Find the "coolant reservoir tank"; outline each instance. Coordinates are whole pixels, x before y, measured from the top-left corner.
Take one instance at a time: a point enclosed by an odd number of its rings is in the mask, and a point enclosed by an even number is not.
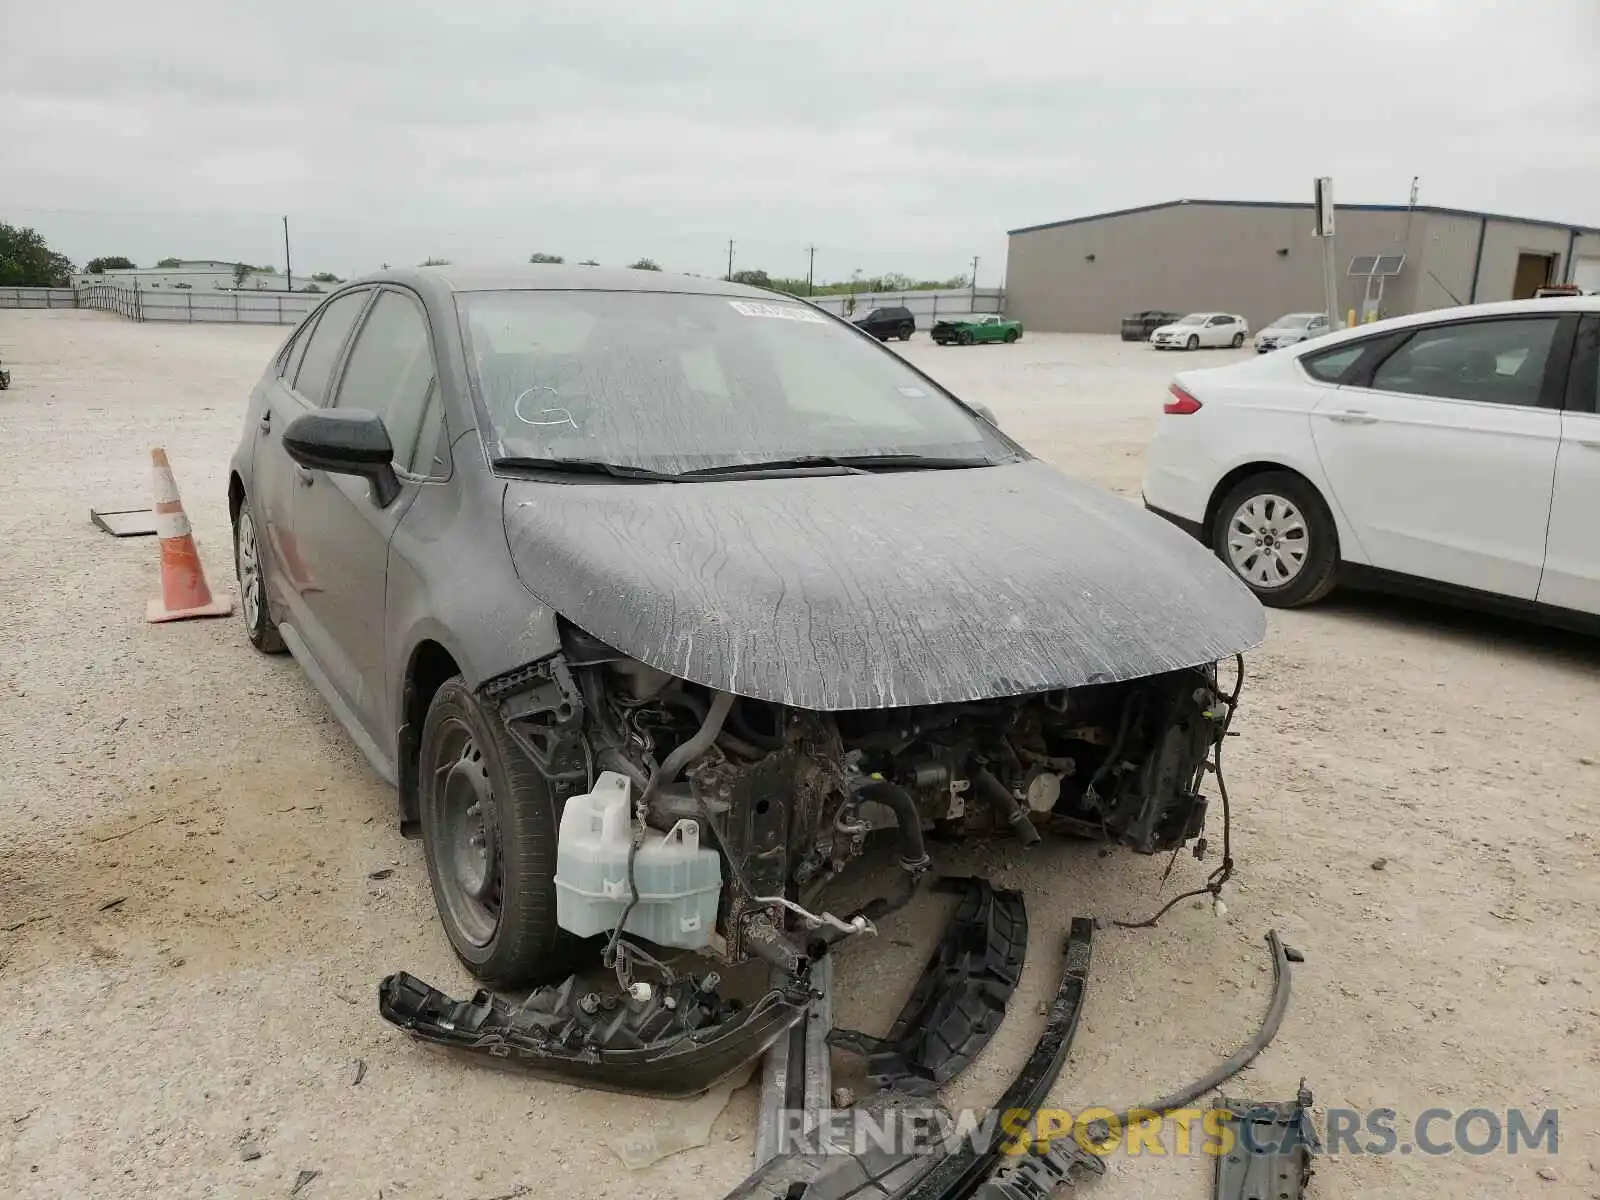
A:
[[[629,900],[628,859],[634,829],[630,779],[613,771],[601,773],[591,792],[567,799],[558,831],[556,872],[557,924],[582,938],[613,931]],[[624,930],[662,946],[692,949],[706,948],[715,922],[721,888],[720,857],[714,849],[700,847],[698,822],[680,819],[666,834],[648,828],[635,857],[634,874],[640,897],[629,914]]]

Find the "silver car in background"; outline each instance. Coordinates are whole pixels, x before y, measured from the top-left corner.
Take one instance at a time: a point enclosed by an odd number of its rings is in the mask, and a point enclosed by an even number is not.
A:
[[[1287,313],[1272,321],[1256,335],[1254,345],[1258,353],[1265,353],[1285,346],[1297,344],[1326,334],[1331,329],[1327,314],[1318,312]]]

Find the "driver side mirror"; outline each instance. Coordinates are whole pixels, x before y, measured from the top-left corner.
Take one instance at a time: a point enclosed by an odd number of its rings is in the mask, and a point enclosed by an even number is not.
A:
[[[362,477],[369,480],[374,498],[380,508],[388,506],[399,495],[400,487],[393,466],[393,447],[381,418],[371,411],[359,409],[330,409],[304,413],[289,423],[282,436],[283,448],[294,461],[306,468]]]

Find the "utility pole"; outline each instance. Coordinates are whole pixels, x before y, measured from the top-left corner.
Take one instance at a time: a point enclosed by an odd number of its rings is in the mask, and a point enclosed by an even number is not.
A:
[[[814,265],[815,255],[817,247],[813,245],[806,247],[808,254],[807,289],[807,297],[813,296],[814,272]]]
[[[282,218],[284,236],[286,275],[286,290],[292,291],[292,264],[290,256],[290,247],[288,218],[285,214]]]
[[[734,252],[735,242],[731,238],[728,243],[728,249],[727,272],[726,279],[730,281],[733,272]]]
[[[1316,223],[1314,234],[1322,241],[1324,301],[1327,311],[1330,329],[1339,329],[1344,327],[1338,307],[1337,277],[1334,241],[1335,225],[1335,212],[1331,177],[1320,177],[1314,183],[1314,206]]]
[[[977,275],[978,266],[980,260],[978,256],[974,256],[971,261],[971,276],[970,285],[972,306],[975,311],[976,305]]]

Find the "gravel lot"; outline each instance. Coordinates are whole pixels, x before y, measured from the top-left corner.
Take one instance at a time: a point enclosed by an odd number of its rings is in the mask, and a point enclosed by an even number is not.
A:
[[[7,763],[0,794],[0,1191],[17,1196],[285,1196],[307,1170],[300,1197],[718,1196],[748,1169],[756,1088],[737,1091],[704,1146],[629,1173],[606,1142],[685,1109],[491,1074],[424,1053],[376,1017],[376,981],[401,966],[462,995],[472,989],[437,927],[419,846],[398,836],[392,802],[291,661],[255,655],[235,620],[147,626],[142,610],[157,586],[154,540],[116,541],[91,528],[88,508],[147,505],[149,447],[167,446],[214,586],[232,587],[224,480],[250,386],[283,330],[130,324],[100,313],[0,311],[0,352],[15,381],[0,397],[0,731]],[[1235,1088],[1266,1100],[1291,1096],[1303,1075],[1323,1105],[1396,1108],[1401,1132],[1426,1108],[1560,1108],[1560,1154],[1342,1157],[1320,1164],[1315,1197],[1600,1196],[1600,643],[1426,606],[1344,596],[1306,612],[1271,614],[1269,640],[1255,653],[1228,761],[1240,874],[1223,915],[1183,904],[1155,930],[1101,932],[1083,1027],[1054,1099],[1067,1107],[1145,1100],[1203,1071],[1253,1030],[1269,992],[1262,933],[1273,926],[1307,955],[1281,1037]],[[1136,499],[1142,454],[1176,359],[1104,338],[1031,335],[1015,347],[938,348],[919,336],[904,353],[967,396],[990,404],[1013,434],[1065,468]],[[1141,916],[1211,867],[1183,858],[1163,888],[1164,862],[1072,844],[1022,850],[999,841],[946,857],[950,871],[981,871],[1028,892],[1033,933],[1025,978],[1001,1035],[951,1094],[958,1103],[992,1100],[1034,1041],[1070,915]],[[839,1021],[881,1029],[899,1005],[949,907],[927,896],[868,945],[848,946],[840,962]],[[1083,1194],[1106,1199],[1210,1196],[1210,1159],[1121,1157]]]

